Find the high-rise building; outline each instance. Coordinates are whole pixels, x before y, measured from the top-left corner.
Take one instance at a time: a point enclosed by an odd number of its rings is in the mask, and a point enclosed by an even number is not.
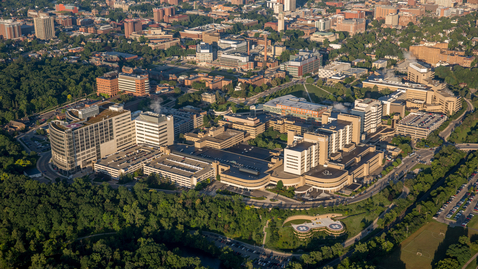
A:
[[[154,20],[157,24],[158,23],[162,21],[163,21],[164,15],[164,8],[155,8],[157,9],[153,9],[153,12]]]
[[[149,76],[146,74],[134,74],[120,73],[118,77],[118,90],[127,93],[131,93],[135,96],[145,96],[149,95],[150,89]]]
[[[278,32],[284,31],[285,30],[284,25],[285,24],[284,20],[284,16],[283,12],[280,12],[278,16],[278,29],[277,27]]]
[[[296,0],[284,0],[284,11],[295,11],[296,9]]]
[[[141,32],[142,30],[142,24],[141,20],[133,19],[129,20],[125,20],[124,27],[125,33],[125,37],[128,38],[134,32]]]
[[[6,40],[9,39],[13,39],[21,37],[21,27],[22,23],[20,22],[16,22],[12,20],[0,20],[0,37]]]
[[[174,121],[173,116],[169,115],[168,116],[151,112],[143,112],[133,115],[133,119],[135,128],[136,142],[138,144],[143,144],[155,146],[163,146],[172,145],[174,142]]]
[[[96,78],[97,86],[97,95],[105,94],[109,97],[112,97],[117,95],[119,91],[118,84],[118,74],[115,70],[111,72],[106,73],[101,77]]]
[[[366,98],[368,99],[359,99],[355,100],[355,106],[350,112],[351,114],[356,115],[361,117],[361,133],[376,133],[377,129],[381,124],[381,118],[383,113],[382,110],[382,103],[377,100]]]
[[[52,151],[52,163],[62,174],[72,174],[87,166],[92,162],[133,145],[135,141],[134,137],[134,133],[131,122],[131,112],[118,105],[113,105],[106,109],[94,106],[78,111],[67,111],[67,118],[74,119],[74,123],[70,123],[56,120],[51,122],[49,126],[51,147]]]
[[[53,17],[44,14],[40,14],[39,16],[34,18],[34,22],[35,34],[38,39],[47,40],[54,38],[55,38],[54,20]]]

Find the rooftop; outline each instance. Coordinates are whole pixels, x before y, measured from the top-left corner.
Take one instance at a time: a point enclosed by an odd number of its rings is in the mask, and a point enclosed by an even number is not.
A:
[[[317,104],[309,102],[308,102],[303,98],[299,98],[292,95],[284,95],[286,96],[279,97],[271,100],[264,104],[264,106],[275,107],[280,106],[278,105],[286,106],[315,111],[321,111],[326,110],[329,108],[326,106]]]
[[[168,155],[164,155],[159,158],[152,161],[148,166],[159,169],[182,176],[191,178],[192,176],[198,177],[204,174],[209,172],[214,169],[211,164],[213,162],[207,162],[194,158],[187,157],[172,153]]]
[[[404,125],[426,129],[429,129],[440,122],[445,118],[446,120],[446,115],[434,113],[417,112],[415,113],[411,113],[400,121],[399,124]]]
[[[101,159],[97,160],[96,164],[106,166],[110,168],[121,170],[122,169],[126,172],[128,168],[142,162],[154,160],[156,158],[161,154],[159,149],[153,147],[143,146],[134,146],[129,148],[115,153],[107,156]]]

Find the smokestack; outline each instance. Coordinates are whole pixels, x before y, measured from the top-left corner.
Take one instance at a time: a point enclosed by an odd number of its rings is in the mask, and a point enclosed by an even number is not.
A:
[[[249,40],[247,40],[247,55],[250,56],[250,47]]]
[[[265,46],[264,53],[264,62],[267,62],[267,35],[264,35]]]

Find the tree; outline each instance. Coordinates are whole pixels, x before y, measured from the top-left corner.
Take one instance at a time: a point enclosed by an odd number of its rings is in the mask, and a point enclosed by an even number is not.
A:
[[[174,89],[174,93],[176,94],[180,94],[181,93],[181,89],[179,87],[175,87]]]
[[[310,84],[314,83],[314,79],[312,77],[308,77],[306,80],[306,82]]]
[[[277,189],[282,190],[284,186],[283,183],[282,179],[281,181],[280,179],[277,183]]]

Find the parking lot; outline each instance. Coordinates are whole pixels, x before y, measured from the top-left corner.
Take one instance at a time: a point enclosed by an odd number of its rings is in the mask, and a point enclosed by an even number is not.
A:
[[[283,255],[273,252],[267,251],[262,248],[258,246],[254,246],[234,240],[226,238],[226,237],[207,232],[203,232],[207,239],[214,242],[218,247],[222,248],[228,246],[233,250],[235,254],[247,259],[252,260],[255,268],[272,268],[274,269],[285,268],[291,259],[290,255],[283,254]]]
[[[478,206],[475,201],[476,191],[478,187],[478,183],[476,182],[478,174],[475,171],[468,179],[468,183],[463,184],[457,189],[455,194],[451,196],[447,202],[440,208],[433,218],[439,221],[447,224],[453,227],[458,226],[466,227],[473,216],[474,216],[473,211],[478,211]]]
[[[50,144],[48,138],[45,136],[38,135],[30,133],[21,138],[22,142],[32,151],[39,152],[37,153],[49,151],[50,149]]]

